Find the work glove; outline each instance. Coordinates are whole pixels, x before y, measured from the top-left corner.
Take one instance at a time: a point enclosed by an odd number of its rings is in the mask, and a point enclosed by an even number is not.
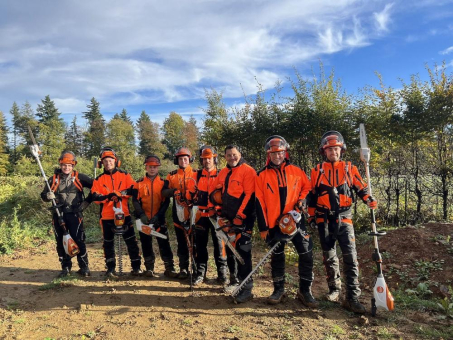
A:
[[[144,213],[140,215],[140,219],[143,224],[145,225],[149,225],[150,223],[150,221],[146,214],[145,215]]]
[[[49,200],[54,200],[56,198],[54,192],[52,191],[50,191],[46,193],[46,198]]]
[[[156,228],[160,225],[159,218],[157,216],[153,216],[149,221],[150,226],[151,225],[153,225],[154,228]]]
[[[117,202],[121,197],[121,194],[117,192],[112,192],[108,194],[108,197],[107,195],[109,201],[113,201]]]
[[[262,240],[263,240],[269,245],[270,245],[269,230],[264,230],[266,231],[260,231],[260,235]]]
[[[304,200],[298,200],[296,204],[294,206],[294,210],[295,210],[300,213],[306,211],[307,207],[306,199],[302,199]]]
[[[311,229],[315,229],[317,228],[317,224],[316,223],[315,218],[314,216],[310,216],[307,221],[308,224]]]
[[[377,201],[373,198],[375,197],[369,196],[366,202],[367,206],[371,209],[376,209],[377,207]]]

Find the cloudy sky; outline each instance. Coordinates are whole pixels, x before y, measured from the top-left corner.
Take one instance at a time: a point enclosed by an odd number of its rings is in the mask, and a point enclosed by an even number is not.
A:
[[[399,77],[409,81],[410,75],[418,73],[426,79],[425,65],[432,67],[445,61],[451,71],[453,67],[453,0],[384,1],[376,0],[252,0],[244,1],[226,0],[158,1],[152,0],[98,1],[0,0],[0,108],[7,116],[14,101],[20,106],[27,100],[35,107],[47,94],[53,99],[67,122],[84,110],[93,96],[101,103],[101,110],[107,118],[125,108],[135,120],[143,109],[159,122],[172,111],[201,118],[205,89],[213,88],[222,91],[228,105],[242,105],[244,93],[253,95],[258,87],[255,78],[266,88],[272,88],[277,80],[285,81],[288,76],[294,77],[294,67],[304,76],[311,77],[313,68],[317,72],[321,60],[328,73],[332,67],[349,93],[355,93],[366,85],[377,85],[376,71],[382,74],[386,84],[400,87]]]

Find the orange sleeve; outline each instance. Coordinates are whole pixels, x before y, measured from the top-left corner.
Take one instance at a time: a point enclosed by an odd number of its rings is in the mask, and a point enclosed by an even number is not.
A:
[[[301,174],[301,180],[302,182],[301,191],[299,195],[299,200],[301,200],[305,199],[311,190],[312,186],[312,184],[308,178],[305,172],[302,169],[300,170]]]
[[[246,165],[246,170],[244,176],[243,186],[244,192],[245,195],[241,205],[237,212],[237,215],[241,216],[244,220],[246,217],[243,212],[245,208],[255,192],[255,183],[256,173],[254,169]]]

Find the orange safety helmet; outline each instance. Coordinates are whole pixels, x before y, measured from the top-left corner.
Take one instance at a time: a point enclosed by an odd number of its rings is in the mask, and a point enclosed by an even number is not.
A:
[[[121,165],[121,162],[118,158],[113,148],[107,146],[102,149],[99,155],[98,168],[102,168],[102,160],[109,157],[115,159],[115,166],[118,167]]]
[[[269,137],[268,137],[265,143],[264,148],[267,154],[267,158],[266,165],[268,165],[270,161],[270,159],[269,154],[275,152],[286,151],[285,156],[286,160],[289,160],[289,155],[288,150],[290,147],[289,145],[284,138],[278,135],[273,135]]]
[[[73,152],[65,150],[65,151],[62,152],[58,160],[59,162],[59,164],[72,164],[74,167],[77,163],[77,160],[75,155]]]
[[[218,155],[216,151],[213,147],[208,145],[205,145],[201,147],[199,153],[200,160],[200,164],[202,164],[203,157],[204,158],[213,158],[214,160],[214,164],[217,164],[218,160]]]
[[[161,165],[161,161],[160,161],[159,157],[153,154],[147,156],[146,157],[143,164],[146,165],[155,166],[159,166]]]
[[[178,157],[183,156],[188,156],[189,158],[189,162],[192,163],[194,159],[192,156],[191,151],[186,147],[180,147],[176,152],[174,156],[174,164],[177,165],[178,165]]]
[[[321,138],[321,142],[320,144],[319,151],[321,155],[325,155],[325,149],[329,147],[333,147],[338,146],[341,148],[341,153],[344,153],[346,150],[346,144],[345,144],[343,136],[339,132],[335,131],[332,130],[332,131],[325,132]]]

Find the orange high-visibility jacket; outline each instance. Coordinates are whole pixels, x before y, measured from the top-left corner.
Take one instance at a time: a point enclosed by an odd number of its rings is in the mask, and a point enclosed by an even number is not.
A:
[[[358,171],[357,167],[349,162],[339,161],[334,163],[330,162],[323,162],[311,170],[311,181],[312,189],[309,198],[309,215],[313,216],[317,213],[322,214],[327,213],[331,215],[341,213],[349,210],[353,202],[353,189],[364,202],[369,198],[367,185],[363,180]]]
[[[197,204],[201,212],[201,216],[208,216],[207,213],[208,206],[212,206],[212,204],[209,204],[209,194],[215,189],[216,181],[219,171],[215,169],[208,171],[205,169],[201,169],[197,171],[197,186],[198,190],[197,197]]]
[[[196,177],[197,173],[195,169],[194,171],[191,166],[188,166],[184,169],[180,169],[180,168],[169,173],[166,178],[169,183],[169,188],[179,190],[184,198],[190,197],[189,192],[195,192],[196,182]],[[181,225],[181,221],[178,220],[176,210],[176,204],[173,204],[172,213],[173,221],[175,225]]]
[[[300,200],[305,199],[311,188],[311,184],[307,176],[303,170],[297,166],[285,161],[278,168],[268,165],[259,172],[255,183],[256,197],[256,206],[258,226],[260,231],[265,231],[278,225],[278,220],[280,216],[294,209],[295,204]]]
[[[114,202],[108,200],[107,195],[113,192],[118,192],[127,190],[129,194],[127,195],[123,195],[121,200],[123,212],[124,212],[125,216],[129,216],[128,200],[132,191],[132,187],[137,184],[132,178],[130,174],[125,171],[115,168],[111,174],[105,172],[99,176],[94,180],[91,192],[93,195],[93,201],[97,204],[101,204],[101,220],[109,220],[114,219]],[[117,203],[117,207],[119,207],[119,203]]]
[[[256,171],[242,159],[241,159],[236,167],[232,168],[228,166],[222,169],[218,174],[215,186],[221,185],[222,189],[222,216],[225,217],[231,221],[238,215],[243,219],[254,219],[255,213],[254,205],[255,195],[255,185]]]
[[[136,210],[136,217],[138,217],[144,212],[150,219],[156,215],[157,215],[162,224],[165,220],[165,212],[168,207],[170,199],[162,196],[162,190],[168,188],[168,181],[161,178],[158,174],[153,180],[147,176],[146,176],[137,181],[137,183],[134,187],[137,192],[137,196],[133,198],[134,203],[134,207]],[[138,207],[136,203],[136,199],[139,203]]]

